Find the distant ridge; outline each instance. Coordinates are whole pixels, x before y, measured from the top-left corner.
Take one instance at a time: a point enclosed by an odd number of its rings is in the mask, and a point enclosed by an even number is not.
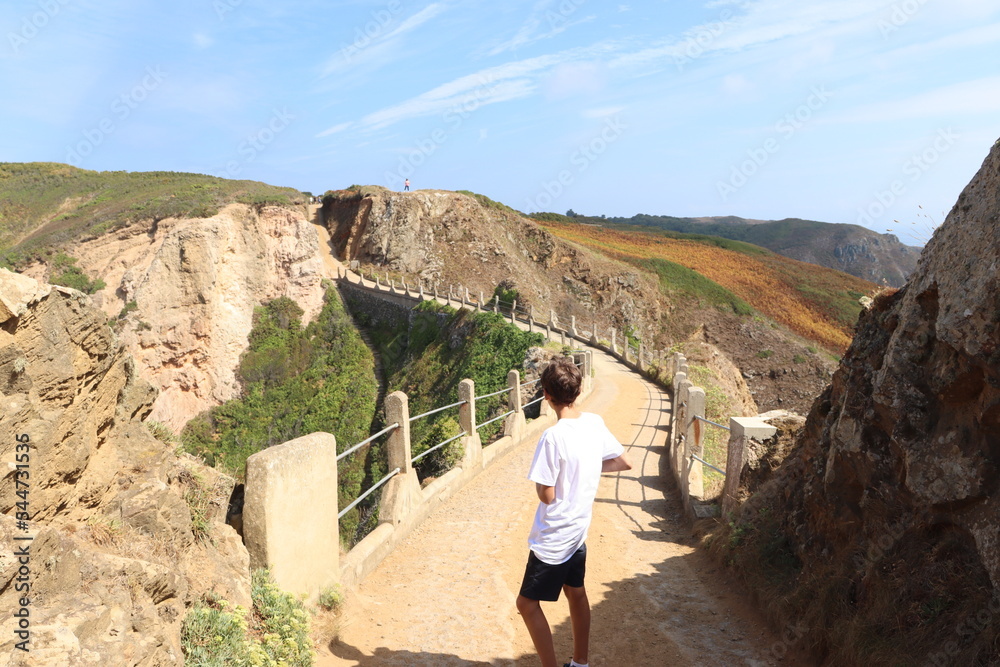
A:
[[[869,281],[894,287],[901,287],[915,268],[922,248],[904,245],[894,234],[882,234],[858,225],[829,223],[792,218],[775,221],[761,221],[733,216],[685,218],[639,214],[629,218],[619,217],[573,217],[574,222],[586,222],[612,227],[632,226],[657,228],[676,232],[710,235],[754,244],[790,258],[838,270]]]

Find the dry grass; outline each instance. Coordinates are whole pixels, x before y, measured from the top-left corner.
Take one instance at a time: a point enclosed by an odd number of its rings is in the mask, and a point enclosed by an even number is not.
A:
[[[150,562],[172,568],[176,567],[179,556],[176,546],[168,540],[161,537],[149,535],[117,520],[104,517],[91,517],[78,533],[83,539],[95,545],[105,552],[126,558]]]
[[[801,335],[836,350],[845,351],[853,333],[853,324],[861,307],[856,300],[873,289],[871,283],[839,272],[785,258],[771,253],[749,254],[698,241],[674,238],[654,233],[617,231],[595,226],[547,222],[538,223],[560,238],[577,243],[620,259],[633,262],[652,259],[666,260],[695,271],[733,293],[757,310]]]

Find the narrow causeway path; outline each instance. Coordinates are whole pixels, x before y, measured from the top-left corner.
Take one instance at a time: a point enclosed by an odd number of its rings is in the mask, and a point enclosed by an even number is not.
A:
[[[686,665],[778,665],[773,648],[781,642],[769,632],[759,615],[724,581],[725,573],[694,548],[675,489],[671,489],[664,447],[670,418],[667,394],[608,355],[594,351],[595,388],[582,407],[603,416],[612,432],[624,443],[634,469],[602,478],[588,541],[587,587],[593,610],[590,663],[595,667]],[[537,502],[533,485],[526,477],[534,446],[528,442],[507,454],[442,505],[418,528],[346,599],[336,638],[323,638],[317,666],[526,666],[539,664],[514,603],[528,553],[526,539]],[[553,628],[558,656],[570,657],[572,644],[566,602],[542,604]]]

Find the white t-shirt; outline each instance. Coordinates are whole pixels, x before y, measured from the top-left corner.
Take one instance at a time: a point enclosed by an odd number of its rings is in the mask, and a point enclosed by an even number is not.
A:
[[[539,503],[528,540],[530,548],[539,559],[548,564],[558,564],[566,561],[585,542],[592,515],[592,506],[597,492],[603,461],[616,458],[624,452],[624,448],[611,433],[600,416],[592,413],[582,413],[579,418],[561,419],[543,433],[538,443],[528,476],[531,481],[555,488],[555,500],[550,504]]]

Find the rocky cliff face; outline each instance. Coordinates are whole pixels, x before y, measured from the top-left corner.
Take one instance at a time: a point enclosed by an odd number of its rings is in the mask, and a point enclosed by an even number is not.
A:
[[[119,336],[138,364],[139,373],[160,390],[150,417],[178,429],[200,411],[235,397],[239,390],[234,373],[252,325],[253,308],[280,295],[295,299],[304,310],[308,322],[322,307],[321,265],[316,231],[303,210],[270,206],[257,209],[235,203],[209,219],[171,219],[135,225],[82,242],[72,249],[88,276],[102,278],[109,286],[94,298],[109,318],[125,312]]]
[[[998,142],[928,246],[907,286],[895,295],[879,297],[860,320],[856,336],[828,390],[814,406],[798,446],[776,476],[742,508],[740,520],[746,528],[770,535],[770,565],[793,573],[791,615],[824,623],[831,631],[823,637],[810,628],[821,650],[842,660],[862,658],[863,654],[837,653],[836,636],[855,647],[878,634],[879,646],[909,657],[909,664],[996,664],[1000,581],[1000,146]]]
[[[38,283],[32,279],[0,269],[0,426],[5,434],[0,449],[5,468],[0,483],[0,654],[12,665],[181,665],[180,627],[188,605],[209,590],[249,606],[249,560],[238,534],[222,522],[234,481],[174,452],[175,445],[158,441],[142,421],[152,410],[157,391],[138,376],[136,364],[108,327],[105,316],[81,293]],[[14,615],[22,606],[25,597],[30,620],[30,654],[17,649],[19,621]]]
[[[657,284],[630,267],[578,250],[510,211],[482,205],[472,197],[460,193],[429,191],[398,193],[371,186],[358,192],[342,192],[325,200],[324,217],[338,254],[347,261],[355,260],[422,280],[428,288],[434,281],[446,292],[449,284],[469,289],[474,296],[482,291],[488,300],[501,280],[520,292],[523,305],[533,304],[536,320],[547,321],[552,308],[562,317],[577,316],[579,328],[590,331],[595,320],[605,331],[614,324],[619,330],[627,324],[640,329],[650,328],[662,315],[658,301],[647,297],[658,292]]]

